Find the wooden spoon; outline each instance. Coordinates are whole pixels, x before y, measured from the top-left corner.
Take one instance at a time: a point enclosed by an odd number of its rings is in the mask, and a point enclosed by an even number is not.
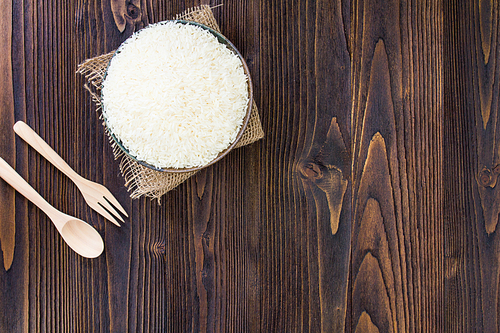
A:
[[[61,212],[52,206],[21,177],[6,161],[0,158],[0,176],[14,188],[37,206],[49,217],[64,240],[75,252],[84,257],[91,258],[97,257],[103,252],[104,244],[100,234],[92,226],[81,220]]]

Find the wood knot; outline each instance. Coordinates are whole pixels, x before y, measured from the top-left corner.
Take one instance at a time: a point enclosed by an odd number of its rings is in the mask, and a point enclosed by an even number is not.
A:
[[[138,7],[131,3],[130,2],[127,6],[127,14],[130,18],[134,20],[138,18],[140,13],[140,11]]]
[[[165,254],[166,250],[165,242],[161,241],[162,242],[156,242],[152,244],[151,249],[153,253],[157,256],[161,256]]]
[[[307,162],[303,164],[302,164],[299,169],[303,177],[313,181],[319,179],[323,177],[323,173],[319,165],[315,163],[311,162]]]
[[[500,164],[497,164],[493,169],[492,171],[485,167],[479,172],[478,177],[478,182],[481,186],[494,188],[496,185],[497,180],[499,175],[500,175]]]
[[[496,165],[493,169],[493,171],[492,171],[494,175],[498,176],[500,173],[500,164]]]
[[[478,176],[479,182],[482,186],[486,187],[489,186],[489,185],[491,181],[491,173],[489,169],[484,168],[479,174]]]

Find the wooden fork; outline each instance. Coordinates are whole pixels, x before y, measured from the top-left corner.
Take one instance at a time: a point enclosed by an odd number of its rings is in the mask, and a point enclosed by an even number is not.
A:
[[[19,120],[14,126],[14,131],[25,141],[74,182],[82,194],[85,200],[90,207],[110,221],[119,226],[121,225],[116,221],[115,217],[124,222],[124,220],[116,210],[117,209],[128,218],[128,214],[106,187],[97,183],[87,180],[74,171],[31,127]]]

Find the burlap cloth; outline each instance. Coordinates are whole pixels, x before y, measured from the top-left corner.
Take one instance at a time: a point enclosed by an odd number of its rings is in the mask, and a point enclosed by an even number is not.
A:
[[[153,170],[139,164],[127,155],[122,152],[106,131],[113,147],[114,155],[116,159],[121,159],[120,166],[121,173],[125,180],[125,185],[130,193],[130,197],[134,199],[143,196],[154,198],[159,200],[162,195],[173,189],[196,173],[196,171],[183,173],[177,173],[161,172]],[[101,90],[105,72],[109,62],[115,51],[87,60],[78,66],[77,73],[84,75],[87,81],[85,87],[90,93],[98,111],[102,111],[101,96]],[[179,19],[201,23],[215,30],[220,32],[220,29],[213,15],[211,8],[206,5],[192,8],[182,13],[177,15],[175,19]],[[235,147],[238,148],[252,143],[262,138],[264,134],[259,116],[257,107],[254,100],[248,125],[242,136]]]

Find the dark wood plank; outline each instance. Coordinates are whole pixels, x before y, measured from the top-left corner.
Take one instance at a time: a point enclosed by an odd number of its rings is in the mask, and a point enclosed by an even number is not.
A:
[[[0,92],[0,112],[2,120],[0,124],[0,156],[27,178],[28,173],[27,164],[22,160],[28,150],[17,144],[12,128],[15,118],[24,116],[26,109],[25,97],[29,92],[25,85],[24,73],[30,70],[24,67],[29,64],[30,58],[25,58],[31,51],[30,32],[25,32],[26,27],[31,27],[30,23],[24,15],[24,8],[22,3],[6,1],[1,4],[0,24],[3,32],[0,38],[0,47],[3,51],[3,55],[0,60],[2,76]],[[29,269],[28,262],[29,253],[28,234],[28,215],[26,201],[2,180],[0,180],[0,243],[2,252],[0,270],[0,300],[2,300],[0,324],[0,331],[26,331],[29,325],[28,276]]]
[[[349,9],[349,3],[340,1],[317,1],[311,9],[310,15],[306,16],[306,21],[310,19],[311,25],[306,27],[314,44],[310,44],[312,53],[304,55],[310,59],[311,67],[306,78],[309,87],[315,94],[302,111],[307,111],[307,126],[304,134],[304,142],[297,143],[297,151],[302,150],[298,167],[304,188],[298,191],[307,198],[307,219],[300,229],[309,229],[307,255],[311,271],[307,279],[313,288],[309,291],[309,306],[313,305],[315,310],[314,317],[310,318],[310,331],[342,331],[345,325],[347,292],[347,279],[349,270],[351,227],[351,188],[350,184],[351,164],[350,160],[351,140],[351,106],[350,57],[348,46],[350,24]]]
[[[445,225],[449,241],[446,245],[447,275],[446,293],[450,300],[446,309],[446,319],[451,331],[469,330],[474,331],[497,332],[500,327],[498,302],[499,296],[499,264],[498,253],[500,242],[497,233],[500,202],[500,191],[496,181],[500,170],[495,169],[500,162],[498,147],[500,140],[498,119],[500,70],[499,65],[499,10],[497,1],[474,1],[470,2],[448,1],[445,6],[444,55],[449,60],[444,67],[445,89],[444,93],[445,137],[445,160],[450,161],[446,164],[444,205],[446,213]]]
[[[13,17],[11,1],[6,1],[1,4],[0,10],[2,14],[0,27],[4,32],[0,38],[0,48],[8,53],[0,59],[0,70],[4,74],[0,83],[0,114],[3,120],[0,130],[0,147],[2,150],[2,158],[12,165],[15,165],[15,149],[14,134],[10,128],[14,122],[14,97],[13,86],[12,43]],[[15,242],[15,198],[14,190],[2,181],[0,188],[0,199],[3,204],[0,210],[0,242],[2,253],[3,270],[9,270],[13,261]]]
[[[263,331],[340,331],[344,325],[350,237],[350,210],[349,200],[342,204],[350,171],[347,150],[350,146],[350,103],[349,78],[350,62],[345,31],[349,31],[349,16],[342,18],[344,2],[314,1],[295,1],[262,2],[262,17],[269,18],[261,22],[261,102],[265,132],[269,133],[262,143],[261,163],[265,172],[265,182],[262,186],[261,291],[264,311],[261,319]]]
[[[423,331],[440,332],[444,330],[443,315],[444,294],[443,231],[442,207],[440,201],[442,194],[442,114],[441,47],[442,11],[439,3],[431,1],[388,1],[357,0],[352,5],[352,31],[353,147],[353,230],[350,285],[349,289],[351,317],[346,326],[347,331],[361,331],[365,329],[384,332]]]

